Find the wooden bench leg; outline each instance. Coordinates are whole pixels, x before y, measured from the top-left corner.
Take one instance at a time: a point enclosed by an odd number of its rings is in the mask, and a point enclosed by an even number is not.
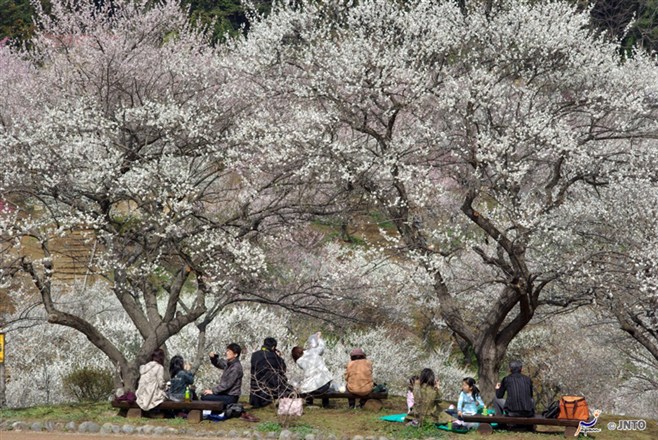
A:
[[[485,435],[489,435],[493,433],[493,429],[489,423],[480,423],[477,430],[479,434]]]
[[[571,427],[566,427],[565,430],[564,434],[565,438],[572,438],[576,436],[576,433],[578,428],[577,427],[573,427],[569,426]]]
[[[128,409],[126,408],[120,408],[117,414],[117,416],[124,417],[128,416],[127,415]]]
[[[127,410],[126,417],[129,418],[140,418],[143,416],[141,408],[131,408]]]
[[[188,412],[187,419],[189,423],[196,424],[200,423],[202,420],[202,411],[193,409]]]
[[[382,400],[378,399],[368,399],[365,403],[363,407],[366,410],[370,411],[377,412],[381,410],[383,406],[383,404]]]

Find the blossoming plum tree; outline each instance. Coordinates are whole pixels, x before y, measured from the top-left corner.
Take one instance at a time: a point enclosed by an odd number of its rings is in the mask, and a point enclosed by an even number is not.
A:
[[[540,304],[559,292],[559,285],[596,251],[566,239],[571,236],[569,221],[584,212],[599,187],[619,181],[618,162],[647,156],[656,145],[646,136],[655,132],[655,116],[648,96],[656,87],[656,71],[650,59],[638,53],[622,62],[616,45],[588,32],[588,16],[561,2],[490,1],[488,10],[468,1],[462,10],[453,2],[367,0],[345,8],[340,2],[305,2],[275,7],[270,16],[252,25],[249,36],[241,44],[250,75],[261,77],[257,99],[263,102],[257,120],[250,121],[249,132],[267,134],[262,150],[275,144],[289,157],[306,157],[302,171],[324,187],[332,181],[349,193],[342,206],[377,211],[396,226],[385,251],[408,259],[427,272],[442,318],[466,350],[471,347],[477,359],[482,390],[490,397],[508,344],[531,320]]]
[[[28,52],[10,52],[2,47],[1,60],[16,68],[0,71],[0,85],[12,81],[10,100],[0,102],[0,147],[4,153],[0,161],[0,198],[15,201],[19,209],[0,215],[2,246],[2,275],[5,280],[25,274],[38,292],[50,322],[74,328],[82,333],[119,368],[125,387],[134,388],[140,366],[154,350],[190,323],[207,326],[226,305],[239,301],[274,302],[253,290],[237,289],[266,274],[266,258],[260,243],[262,235],[293,217],[307,201],[301,185],[287,185],[290,168],[268,156],[243,156],[244,140],[231,134],[236,121],[253,111],[254,103],[243,99],[250,86],[236,71],[229,47],[212,48],[203,32],[193,29],[178,2],[167,0],[160,2],[121,0],[100,5],[92,1],[54,0],[50,12],[38,11],[36,32]],[[61,281],[60,254],[65,251],[55,241],[81,235],[94,254],[82,263],[89,279],[106,281],[133,324],[141,342],[136,353],[126,353],[98,327],[53,297],[53,287]],[[286,306],[293,310],[305,309],[313,299],[302,291]]]
[[[368,0],[347,6],[335,1],[278,5],[267,18],[256,19],[247,35],[213,49],[202,32],[192,29],[176,1],[117,0],[101,7],[90,1],[54,0],[52,12],[37,15],[39,28],[27,53],[0,48],[0,85],[12,84],[6,100],[0,101],[0,198],[14,202],[18,209],[0,214],[2,286],[24,274],[37,289],[49,321],[79,330],[118,367],[128,388],[135,385],[138,365],[156,348],[194,322],[199,330],[197,359],[203,348],[206,328],[230,303],[246,301],[276,304],[313,314],[349,310],[347,298],[365,291],[364,301],[377,305],[376,290],[412,296],[426,309],[436,309],[465,352],[475,352],[483,392],[490,395],[509,343],[531,321],[540,306],[589,299],[620,278],[607,279],[606,269],[623,266],[625,285],[606,297],[632,321],[654,325],[631,334],[655,336],[655,264],[655,217],[650,204],[632,203],[656,189],[655,107],[656,69],[649,57],[639,53],[621,60],[616,45],[588,33],[588,17],[565,3],[512,1],[460,2]],[[91,278],[104,280],[129,317],[140,343],[133,360],[101,329],[53,296],[61,271],[57,241],[77,233],[95,251],[84,267]],[[284,227],[331,214],[345,222],[369,217],[390,224],[362,255],[336,247],[299,251],[297,237]],[[643,228],[615,235],[624,223],[613,207],[622,207]],[[361,279],[359,273],[390,270],[391,278]],[[640,288],[643,300],[634,302],[633,285]],[[334,310],[331,298],[344,301]]]
[[[601,307],[616,319],[620,329],[630,336],[641,349],[636,358],[646,358],[645,363],[652,366],[644,369],[648,380],[655,385],[658,372],[658,291],[658,243],[656,239],[658,231],[658,196],[655,171],[658,161],[658,154],[654,151],[651,155],[645,154],[631,160],[620,160],[618,166],[618,177],[613,185],[599,190],[597,197],[590,205],[588,212],[572,223],[574,231],[587,246],[597,251],[587,263],[579,268],[574,277],[584,295]],[[636,160],[642,160],[644,164],[638,164]]]

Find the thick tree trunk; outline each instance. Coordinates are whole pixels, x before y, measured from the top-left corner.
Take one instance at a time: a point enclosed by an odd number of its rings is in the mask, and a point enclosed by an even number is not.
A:
[[[49,259],[44,263],[45,275],[41,276],[30,261],[24,260],[22,264],[24,270],[31,276],[34,283],[41,295],[43,305],[48,315],[48,322],[69,327],[76,330],[85,335],[90,342],[104,353],[118,368],[123,388],[135,391],[139,377],[139,366],[150,360],[151,353],[156,349],[162,347],[169,338],[179,332],[182,328],[195,320],[205,312],[204,295],[199,293],[193,307],[184,314],[180,313],[175,316],[172,312],[165,323],[159,315],[152,316],[156,323],[150,323],[143,314],[136,303],[127,302],[121,289],[115,290],[125,309],[144,338],[143,344],[133,361],[128,362],[122,352],[97,328],[85,319],[58,309],[52,298],[50,273],[52,273],[52,264]],[[49,256],[48,250],[44,247],[45,254]]]
[[[507,347],[500,347],[495,344],[494,336],[487,335],[483,338],[479,345],[475,347],[475,351],[478,362],[478,386],[485,404],[490,405],[495,397],[495,385],[499,380],[499,373],[502,361]]]
[[[127,390],[136,391],[139,378],[139,367],[136,361],[131,362],[125,362],[120,368],[121,374],[122,386],[126,392]]]
[[[484,307],[483,316],[476,322],[468,321],[461,312],[459,303],[449,290],[441,272],[427,262],[425,267],[434,277],[433,287],[439,303],[439,313],[453,333],[466,356],[466,347],[472,347],[478,362],[478,379],[483,398],[489,404],[494,398],[499,370],[509,343],[531,320],[537,305],[537,298],[545,283],[535,289],[533,285],[535,277],[528,268],[525,255],[527,238],[523,228],[517,227],[512,236],[507,235],[505,230],[498,227],[494,221],[476,210],[473,205],[479,195],[478,190],[471,189],[466,196],[460,209],[474,224],[497,244],[496,254],[491,254],[477,247],[473,249],[482,259],[483,264],[495,267],[499,271],[501,283],[504,287],[497,297]],[[399,179],[397,167],[393,167],[391,173],[394,188],[397,198],[405,203],[391,204],[386,198],[376,194],[395,225],[407,248],[426,255],[429,262],[436,251],[428,248],[421,218],[411,211],[404,182]],[[378,141],[385,151],[391,136],[379,136]],[[394,118],[389,121],[388,127],[394,127]],[[485,6],[490,8],[492,3],[488,1]]]

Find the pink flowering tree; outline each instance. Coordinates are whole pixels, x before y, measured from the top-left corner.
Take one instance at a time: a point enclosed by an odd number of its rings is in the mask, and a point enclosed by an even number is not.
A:
[[[292,7],[278,6],[269,17],[254,24],[240,48],[250,75],[262,78],[255,98],[263,102],[257,118],[249,122],[249,133],[263,133],[262,151],[275,145],[289,157],[306,157],[299,171],[325,189],[330,181],[347,194],[338,204],[347,214],[375,211],[395,228],[383,233],[388,239],[383,251],[415,263],[428,276],[435,306],[465,353],[475,353],[483,392],[490,399],[509,343],[530,322],[538,308],[561,294],[561,283],[574,279],[576,268],[591,260],[595,250],[580,241],[571,241],[571,221],[586,210],[600,188],[634,176],[618,174],[618,162],[648,155],[654,146],[648,139],[655,131],[655,118],[649,95],[655,88],[656,71],[651,60],[640,53],[621,61],[616,45],[589,33],[587,15],[564,3],[501,1],[481,9],[478,2],[466,2],[463,10],[453,2],[368,0],[347,8],[339,2],[303,2]]]

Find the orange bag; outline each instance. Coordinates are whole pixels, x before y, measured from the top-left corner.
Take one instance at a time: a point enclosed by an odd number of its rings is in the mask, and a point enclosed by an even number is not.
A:
[[[580,396],[561,396],[559,403],[559,409],[558,419],[574,419],[584,421],[589,420],[589,411],[587,403],[584,397]]]

